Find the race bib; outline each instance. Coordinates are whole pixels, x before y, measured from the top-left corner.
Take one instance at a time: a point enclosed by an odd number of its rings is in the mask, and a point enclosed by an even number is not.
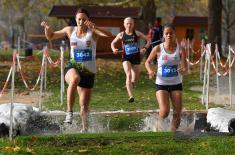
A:
[[[82,62],[91,61],[92,59],[92,50],[90,49],[74,49],[74,58],[76,62]]]
[[[163,65],[162,68],[162,77],[173,77],[178,76],[178,72],[177,69],[178,69],[177,65],[167,66],[169,65]]]
[[[128,55],[133,54],[138,52],[138,50],[137,43],[130,43],[132,44],[128,44],[124,45],[126,55]]]

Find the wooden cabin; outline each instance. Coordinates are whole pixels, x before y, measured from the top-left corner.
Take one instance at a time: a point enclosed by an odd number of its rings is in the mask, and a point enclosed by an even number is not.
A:
[[[111,42],[117,34],[123,30],[124,29],[123,24],[123,19],[127,17],[131,17],[135,19],[135,26],[141,25],[141,20],[142,12],[141,8],[137,7],[131,7],[125,8],[121,7],[105,6],[84,6],[83,8],[87,10],[90,15],[90,19],[98,26],[102,27],[112,32],[113,37],[105,38],[98,40],[97,49],[97,56],[99,57],[108,56],[112,56],[111,46]],[[49,17],[56,17],[60,19],[64,19],[68,25],[76,25],[75,18],[75,14],[78,8],[78,6],[58,5],[54,5],[49,14]],[[121,47],[121,44],[119,44],[119,47]]]
[[[191,41],[189,42],[194,42],[193,47],[193,48],[196,52],[199,48],[200,49],[202,39],[206,39],[207,37],[208,18],[206,17],[185,16],[176,16],[173,20],[173,24],[174,24],[176,28],[176,32],[177,40],[180,41],[184,39],[188,39]]]

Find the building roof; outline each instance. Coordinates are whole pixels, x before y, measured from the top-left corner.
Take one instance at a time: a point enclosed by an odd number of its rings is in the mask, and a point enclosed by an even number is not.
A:
[[[175,26],[182,25],[188,25],[192,26],[194,25],[207,26],[208,24],[208,17],[204,17],[192,16],[175,16],[174,20],[173,18],[173,23]]]
[[[141,18],[142,14],[142,12],[141,8],[137,7],[128,7],[128,8],[109,6],[86,6],[82,7],[85,8],[89,13],[91,18],[124,18],[128,16],[128,17],[137,18]],[[78,6],[66,5],[54,5],[50,11],[49,15],[50,17],[65,18],[73,18],[78,8]]]

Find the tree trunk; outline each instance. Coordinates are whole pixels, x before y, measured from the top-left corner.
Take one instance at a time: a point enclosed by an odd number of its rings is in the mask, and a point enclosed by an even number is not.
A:
[[[208,40],[211,44],[212,42],[212,54],[214,51],[215,47],[215,43],[217,43],[220,54],[221,56],[221,28],[222,10],[222,1],[220,0],[209,0],[208,7],[208,13],[209,11],[208,18]]]
[[[232,13],[233,3],[231,0],[226,0],[224,1],[223,2],[223,7],[224,15],[224,19],[225,19],[223,23],[224,25],[223,29],[224,31],[224,42],[227,48],[229,44],[230,46],[230,31],[231,25],[230,25],[231,23],[230,22]]]
[[[154,0],[149,0],[145,1],[145,0],[141,3],[140,1],[140,3],[143,7],[143,23],[147,23],[142,25],[144,25],[144,32],[146,33],[148,29],[148,23],[152,23],[153,24],[155,20],[156,16],[156,8]]]

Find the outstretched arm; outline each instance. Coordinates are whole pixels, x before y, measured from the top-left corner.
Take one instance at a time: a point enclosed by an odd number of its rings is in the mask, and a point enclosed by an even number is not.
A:
[[[66,27],[58,31],[56,31],[54,32],[51,27],[48,23],[47,21],[42,21],[41,24],[42,27],[44,27],[45,35],[48,40],[52,40],[64,37],[64,36],[68,35],[69,31],[70,31],[71,27]]]
[[[97,26],[92,22],[88,20],[83,23],[87,26],[87,27],[93,31],[93,37],[96,41],[97,40],[99,36],[106,37],[111,37],[112,35],[112,33],[104,29]]]

